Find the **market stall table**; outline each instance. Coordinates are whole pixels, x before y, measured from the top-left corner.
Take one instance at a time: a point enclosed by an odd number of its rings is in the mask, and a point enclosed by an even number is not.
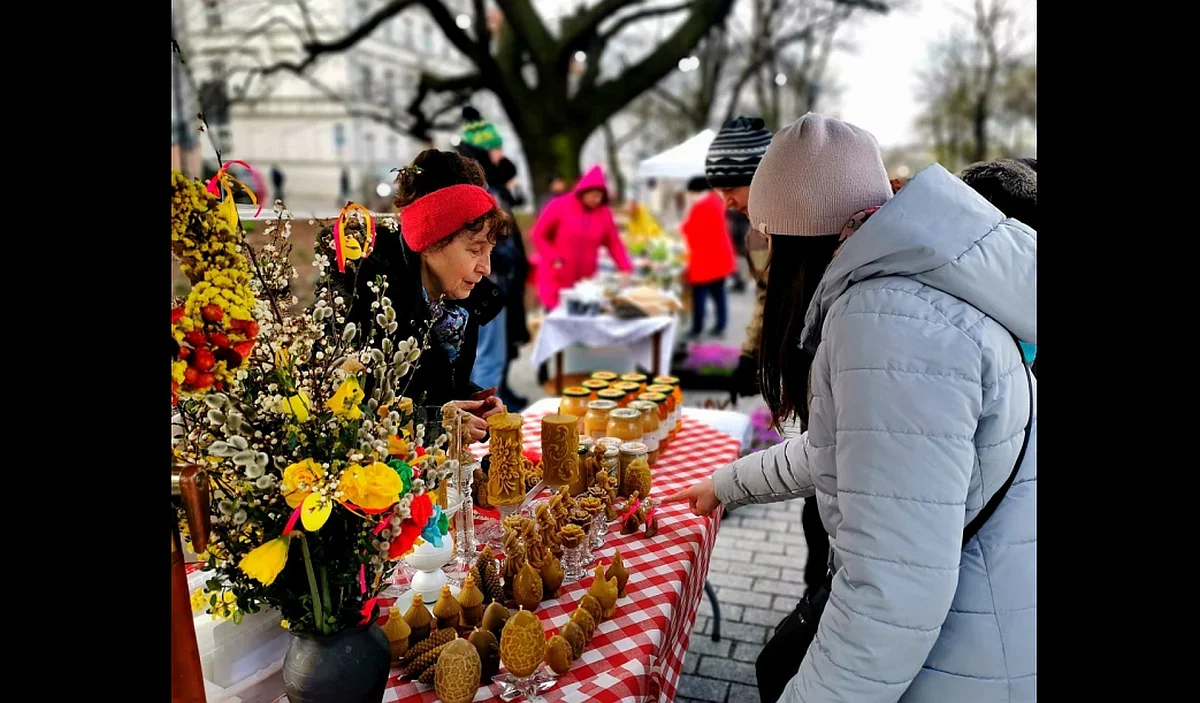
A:
[[[586,651],[543,697],[548,701],[594,701],[600,703],[660,701],[674,701],[684,658],[700,602],[721,513],[705,518],[692,515],[686,504],[662,504],[658,509],[659,533],[649,540],[642,530],[631,536],[621,535],[618,524],[611,525],[603,547],[595,552],[599,563],[610,565],[614,549],[620,548],[626,568],[631,572],[626,598],[618,599],[616,616],[600,624]],[[681,431],[654,468],[654,486],[651,497],[659,500],[708,476],[716,468],[738,457],[740,441],[685,415]],[[580,581],[563,586],[560,598],[543,602],[535,612],[541,618],[548,638],[563,626],[594,579],[590,574]],[[430,703],[438,699],[432,687],[401,680],[399,667],[393,669],[384,702]],[[523,433],[526,448],[540,448],[540,419],[546,412],[527,412]],[[480,690],[474,701],[499,700],[500,687],[494,684]],[[391,600],[381,599],[383,612],[390,608]]]
[[[556,358],[555,394],[562,395],[563,353],[568,347],[578,344],[588,347],[625,347],[632,353],[634,364],[651,371],[651,375],[665,373],[669,366],[678,326],[677,318],[672,315],[627,319],[618,318],[610,314],[588,316],[568,314],[564,306],[560,306],[545,317],[536,341],[532,360],[535,367],[547,362],[552,356]]]

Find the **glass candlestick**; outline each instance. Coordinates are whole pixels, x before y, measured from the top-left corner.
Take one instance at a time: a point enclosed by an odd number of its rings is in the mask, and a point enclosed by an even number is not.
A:
[[[564,549],[562,560],[562,567],[564,576],[563,581],[564,584],[573,583],[580,580],[585,577],[588,573],[584,567],[584,554],[586,547],[586,539],[577,546]]]
[[[590,546],[592,550],[597,550],[603,547],[605,543],[604,536],[608,532],[608,527],[606,517],[603,512],[597,514],[593,520],[590,536]]]
[[[522,698],[530,703],[545,703],[545,699],[539,694],[555,686],[557,678],[547,674],[543,664],[533,675],[522,678],[517,677],[510,672],[506,672],[493,676],[492,681],[501,685],[500,699],[507,702],[517,700]]]

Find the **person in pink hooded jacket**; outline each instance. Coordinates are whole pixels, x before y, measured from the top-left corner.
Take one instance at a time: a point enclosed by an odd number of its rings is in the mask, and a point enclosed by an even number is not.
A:
[[[619,269],[625,272],[632,271],[632,265],[621,240],[608,204],[608,191],[601,166],[595,166],[580,179],[571,195],[556,198],[548,204],[534,226],[531,236],[537,258],[537,286],[540,299],[546,310],[553,310],[558,304],[561,291],[597,273],[600,246],[606,247]]]

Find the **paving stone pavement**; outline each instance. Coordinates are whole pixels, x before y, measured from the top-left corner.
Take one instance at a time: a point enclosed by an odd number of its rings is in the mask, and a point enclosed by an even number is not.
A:
[[[721,615],[721,642],[712,642],[713,612],[707,597],[702,600],[685,658],[676,703],[706,702],[713,703],[757,703],[759,699],[756,684],[754,662],[777,623],[790,612],[803,592],[803,571],[807,553],[801,523],[802,502],[797,500],[767,505],[746,505],[722,519],[710,567],[708,579],[717,592]]]

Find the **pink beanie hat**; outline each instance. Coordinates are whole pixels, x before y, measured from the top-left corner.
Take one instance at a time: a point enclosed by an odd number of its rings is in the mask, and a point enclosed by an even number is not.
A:
[[[839,120],[808,112],[794,123],[777,132],[753,177],[748,203],[749,217],[753,227],[764,234],[814,236],[839,233],[853,215],[868,208],[883,205],[892,197],[892,188],[875,138],[869,132]]]

